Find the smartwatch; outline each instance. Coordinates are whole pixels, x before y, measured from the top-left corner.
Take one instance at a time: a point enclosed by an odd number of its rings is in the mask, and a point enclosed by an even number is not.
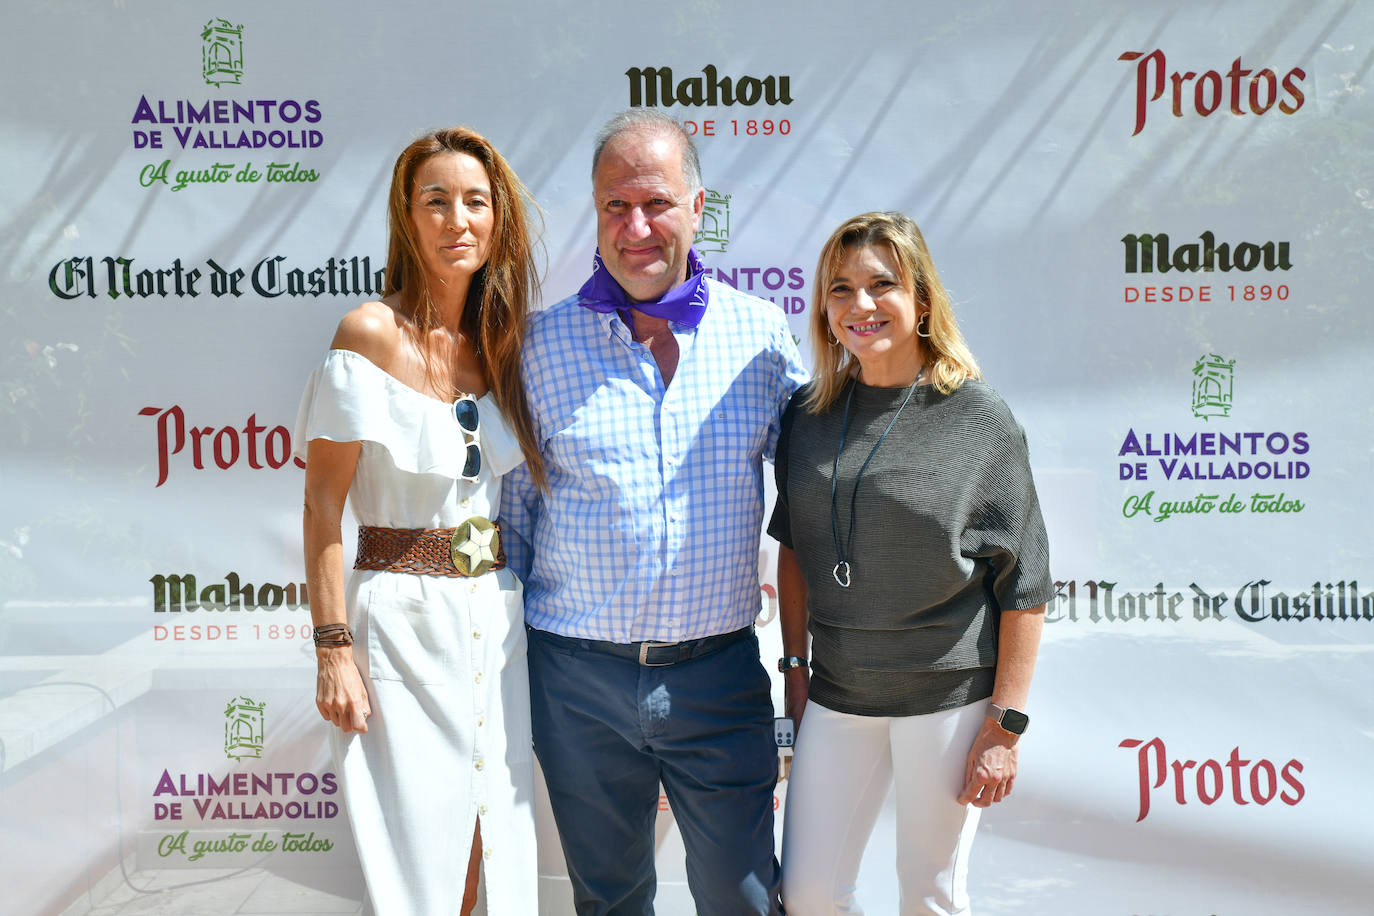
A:
[[[987,717],[995,722],[1000,728],[1014,735],[1022,735],[1026,730],[1029,723],[1029,718],[1025,712],[1009,707],[1003,707],[989,702],[987,713]]]
[[[794,656],[787,656],[779,659],[778,666],[778,670],[784,673],[795,668],[809,668],[808,660],[804,657]]]

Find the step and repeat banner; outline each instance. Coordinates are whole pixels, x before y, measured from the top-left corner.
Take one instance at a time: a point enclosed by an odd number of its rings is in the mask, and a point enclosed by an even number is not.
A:
[[[529,185],[543,210],[547,303],[581,285],[595,244],[589,180],[592,134],[609,115],[631,105],[657,106],[683,121],[700,146],[708,191],[699,247],[713,275],[783,309],[803,347],[817,251],[835,224],[866,209],[901,209],[922,225],[976,357],[1025,427],[1050,534],[1057,593],[1050,605],[1015,795],[984,817],[970,884],[979,913],[1205,915],[1367,912],[1374,803],[1366,775],[1374,747],[1374,552],[1367,529],[1374,506],[1374,316],[1374,6],[1349,2],[1086,2],[614,3],[555,0],[441,4],[397,0],[383,11],[320,3],[55,3],[10,5],[0,107],[0,315],[0,833],[8,912],[83,912],[156,893],[166,912],[216,912],[215,893],[264,872],[352,909],[364,892],[314,698],[314,665],[300,540],[303,464],[290,456],[297,399],[341,315],[384,285],[386,188],[396,152],[425,129],[462,123],[488,134]],[[871,913],[897,912],[891,816],[872,838],[859,889]],[[665,803],[660,818],[660,912],[689,914],[680,842]],[[543,909],[567,913],[569,894],[551,818],[540,808]],[[778,653],[773,543],[760,543],[760,628],[768,661]]]

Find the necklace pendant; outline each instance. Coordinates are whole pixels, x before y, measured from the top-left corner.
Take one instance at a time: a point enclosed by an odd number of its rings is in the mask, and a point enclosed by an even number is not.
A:
[[[849,588],[851,583],[850,568],[848,561],[839,561],[832,570],[832,574],[836,582],[843,588]]]

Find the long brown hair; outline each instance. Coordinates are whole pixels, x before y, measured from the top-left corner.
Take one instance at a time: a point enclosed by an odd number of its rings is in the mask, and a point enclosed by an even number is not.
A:
[[[854,357],[834,339],[829,326],[826,305],[832,280],[851,249],[885,245],[897,261],[900,282],[927,311],[927,336],[919,340],[927,360],[927,376],[938,390],[947,394],[955,391],[965,380],[983,377],[957,325],[950,299],[940,280],[922,233],[912,219],[896,211],[865,213],[850,219],[839,226],[825,243],[819,256],[811,306],[810,328],[814,360],[813,387],[805,403],[811,413],[822,413],[834,404],[854,370]]]
[[[462,126],[435,131],[414,141],[401,152],[394,166],[388,202],[389,235],[385,295],[399,294],[412,319],[407,328],[424,358],[428,378],[433,383],[433,363],[426,332],[440,327],[443,321],[435,304],[410,216],[415,173],[426,160],[441,153],[466,153],[481,163],[491,183],[494,223],[487,263],[475,273],[470,283],[459,329],[474,345],[484,380],[515,432],[532,477],[541,489],[547,486],[546,468],[536,442],[521,375],[520,357],[528,315],[540,286],[527,210],[538,212],[532,196],[500,153],[481,134]]]

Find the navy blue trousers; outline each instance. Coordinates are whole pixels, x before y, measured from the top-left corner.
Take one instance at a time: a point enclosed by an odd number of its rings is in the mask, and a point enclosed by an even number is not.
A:
[[[668,798],[686,849],[688,883],[700,916],[778,914],[779,865],[774,853],[773,791],[778,770],[769,679],[760,662],[757,638],[752,635],[709,655],[668,666],[650,667],[594,649],[594,643],[531,629],[528,639],[534,745],[545,777],[580,916],[649,916],[656,888],[654,830],[660,783]]]

